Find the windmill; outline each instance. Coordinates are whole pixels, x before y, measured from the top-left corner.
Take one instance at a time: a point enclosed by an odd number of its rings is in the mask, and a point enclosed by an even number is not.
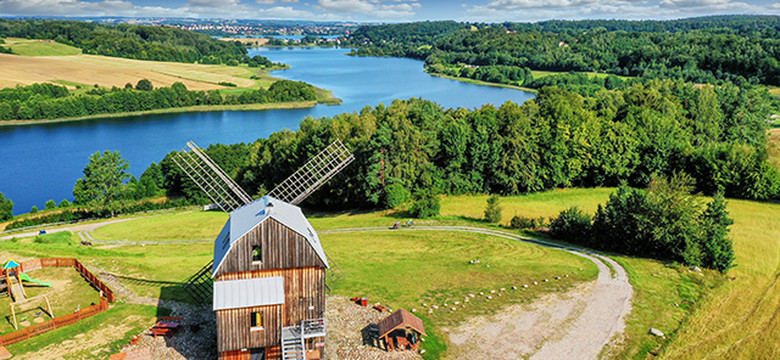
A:
[[[192,141],[172,159],[216,205],[231,215],[215,240],[213,260],[189,279],[182,288],[199,303],[206,303],[210,298],[216,315],[217,349],[222,359],[306,359],[309,352],[318,351],[325,343],[325,293],[344,280],[344,274],[331,258],[326,255],[315,231],[297,205],[354,160],[353,156],[338,139],[310,160],[262,198],[254,200],[220,168]]]
[[[183,149],[179,152],[172,159],[203,192],[218,206],[225,212],[230,214],[234,210],[249,203],[254,200],[200,148],[193,141],[189,141]],[[336,140],[269,192],[268,196],[296,205],[305,199],[354,160],[354,155],[349,152],[340,140]],[[199,303],[204,303],[210,300],[213,294],[213,281],[212,276],[213,260],[186,281],[183,290]],[[343,281],[345,274],[331,258],[326,257],[330,266],[326,276],[326,286],[329,291]]]

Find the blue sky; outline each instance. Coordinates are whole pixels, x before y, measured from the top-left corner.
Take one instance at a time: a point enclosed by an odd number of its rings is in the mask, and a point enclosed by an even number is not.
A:
[[[281,0],[175,0],[163,1],[141,0],[0,0],[0,16],[100,16],[220,18],[366,21],[401,22],[405,21],[449,19],[463,21],[499,22],[504,21],[539,21],[553,19],[670,19],[697,16],[723,14],[765,14],[780,15],[780,0],[745,1],[737,0],[469,0]]]

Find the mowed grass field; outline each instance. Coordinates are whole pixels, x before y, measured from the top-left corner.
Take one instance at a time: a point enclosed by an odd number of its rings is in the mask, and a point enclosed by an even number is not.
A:
[[[25,56],[49,56],[72,55],[76,55],[81,53],[81,49],[56,42],[52,40],[27,39],[17,38],[4,38],[5,44],[0,44],[2,47],[11,48],[14,54]]]
[[[394,307],[415,308],[432,330],[428,358],[434,358],[446,348],[446,338],[438,329],[464,320],[473,315],[493,312],[508,304],[532,301],[538,292],[562,290],[578,281],[590,280],[595,274],[594,266],[573,255],[505,239],[476,234],[401,230],[360,233],[327,233],[327,229],[392,225],[396,221],[406,222],[405,214],[391,211],[309,215],[309,219],[319,232],[326,250],[349,276],[334,292],[344,296],[368,296],[371,302],[382,302]],[[701,275],[684,267],[648,259],[612,255],[628,270],[635,292],[633,306],[621,347],[604,352],[607,357],[645,359],[649,351],[671,359],[706,359],[779,358],[778,342],[766,340],[778,338],[780,298],[780,204],[729,200],[729,210],[736,222],[732,229],[738,265],[725,276],[705,270]],[[182,244],[166,243],[171,240],[214,238],[224,223],[226,215],[219,212],[191,212],[170,214],[108,225],[95,231],[93,235],[105,240],[139,240],[158,241],[155,245],[111,245],[101,249],[59,244],[36,244],[20,242],[1,242],[0,249],[12,256],[72,256],[114,274],[139,295],[189,301],[181,292],[180,283],[211,259],[213,245],[209,242]],[[504,225],[516,214],[528,217],[550,217],[575,204],[591,214],[615,189],[565,189],[514,197],[502,198]],[[506,295],[484,304],[473,304],[462,311],[426,313],[422,305],[462,300],[466,294],[506,288],[541,277],[552,277],[557,273],[571,271],[578,267],[585,269],[568,283],[549,283],[550,287],[536,289],[527,293],[507,291]],[[480,221],[487,196],[458,196],[442,198],[442,215],[432,219],[416,221],[416,225],[461,225],[497,227]],[[658,339],[646,333],[651,326],[667,333],[667,340]],[[474,257],[491,267],[467,264]]]
[[[264,71],[244,66],[207,65],[153,61],[145,61],[121,58],[81,54],[81,49],[50,41],[8,38],[3,46],[10,47],[15,54],[0,54],[0,88],[44,82],[51,82],[73,87],[79,86],[86,87],[97,85],[104,87],[123,87],[128,83],[135,84],[141,79],[149,79],[155,87],[169,86],[175,82],[182,82],[191,90],[234,89],[218,84],[223,81],[236,84],[238,88],[251,89],[266,88],[276,80]]]
[[[780,123],[775,123],[779,126],[769,130],[769,143],[768,148],[769,160],[780,170]]]

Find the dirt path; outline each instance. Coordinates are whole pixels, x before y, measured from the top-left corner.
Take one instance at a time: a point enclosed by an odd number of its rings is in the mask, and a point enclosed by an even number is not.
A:
[[[463,226],[418,226],[399,230],[391,230],[385,227],[355,228],[327,230],[319,233],[331,233],[377,231],[459,231],[486,234],[535,244],[568,252],[585,258],[595,263],[600,271],[595,281],[581,285],[563,294],[550,294],[529,305],[516,305],[504,310],[500,314],[489,317],[478,317],[458,328],[449,329],[450,341],[454,345],[450,352],[450,357],[458,359],[514,359],[519,358],[542,359],[596,359],[604,347],[621,334],[625,327],[625,318],[630,312],[633,293],[626,271],[616,262],[606,257],[575,247],[568,247],[503,231]]]

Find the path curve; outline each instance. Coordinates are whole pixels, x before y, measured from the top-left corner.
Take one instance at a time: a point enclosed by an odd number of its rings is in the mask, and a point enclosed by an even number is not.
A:
[[[592,261],[599,269],[598,278],[589,286],[593,289],[586,296],[586,305],[575,321],[560,330],[558,334],[543,342],[536,352],[531,355],[530,359],[596,359],[606,345],[624,331],[626,318],[631,310],[631,300],[633,293],[626,270],[612,259],[585,249],[564,245],[498,230],[464,226],[416,226],[410,228],[392,229],[385,227],[346,228],[320,231],[321,234],[334,233],[385,231],[449,231],[478,233],[531,243],[542,246],[568,252]]]

